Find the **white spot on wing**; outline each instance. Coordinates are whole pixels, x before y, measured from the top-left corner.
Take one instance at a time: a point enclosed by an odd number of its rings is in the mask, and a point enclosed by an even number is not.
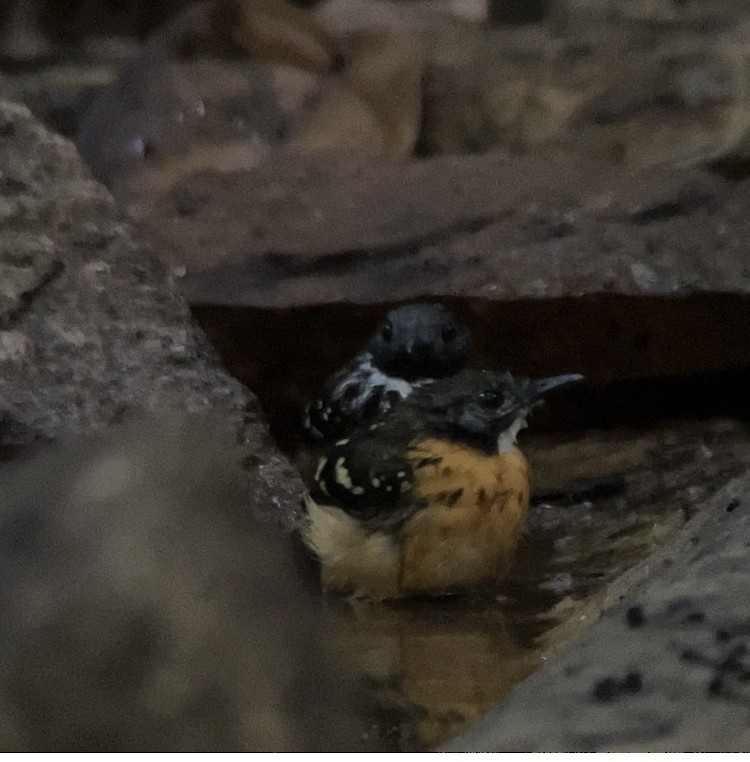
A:
[[[336,460],[334,468],[334,477],[337,483],[346,489],[351,490],[353,486],[348,469],[344,466],[345,461],[345,457],[341,457]]]

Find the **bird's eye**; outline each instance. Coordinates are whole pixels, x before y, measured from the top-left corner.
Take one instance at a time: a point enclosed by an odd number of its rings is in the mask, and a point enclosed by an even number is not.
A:
[[[381,330],[381,336],[384,341],[388,343],[392,340],[393,336],[393,327],[391,322],[387,321],[384,325]]]
[[[442,328],[442,340],[447,343],[452,341],[456,335],[456,331],[455,327],[451,325],[447,325]]]
[[[486,390],[479,395],[480,404],[484,407],[489,408],[495,408],[500,407],[503,401],[503,395],[494,390]]]

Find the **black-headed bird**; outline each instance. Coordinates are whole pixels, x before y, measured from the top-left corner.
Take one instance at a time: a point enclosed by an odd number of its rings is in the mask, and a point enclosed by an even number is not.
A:
[[[529,502],[530,483],[528,462],[516,445],[516,437],[532,408],[552,389],[582,378],[579,374],[540,379],[514,377],[509,374],[466,370],[418,388],[380,421],[364,426],[328,447],[320,459],[299,522],[300,536],[320,561],[322,586],[327,590],[379,600],[417,595],[439,595],[500,578],[508,570],[523,526]]]

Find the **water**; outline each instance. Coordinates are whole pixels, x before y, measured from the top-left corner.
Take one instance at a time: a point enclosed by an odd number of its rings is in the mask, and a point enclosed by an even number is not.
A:
[[[536,473],[536,487],[557,497],[532,507],[513,571],[498,589],[478,591],[470,596],[380,604],[327,599],[327,612],[337,615],[331,639],[332,650],[344,658],[365,681],[373,704],[372,725],[384,748],[406,750],[434,748],[472,722],[554,655],[559,647],[596,621],[611,584],[676,532],[710,494],[741,470],[750,457],[750,435],[742,424],[723,420],[670,424],[646,431],[585,432],[555,437],[526,437],[524,444]],[[551,489],[564,473],[573,476],[576,487],[568,497],[565,488]]]

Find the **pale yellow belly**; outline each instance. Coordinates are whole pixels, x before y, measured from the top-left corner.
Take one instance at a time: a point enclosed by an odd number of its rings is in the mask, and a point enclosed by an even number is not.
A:
[[[398,537],[392,534],[366,531],[358,521],[335,506],[319,505],[313,502],[308,495],[306,499],[306,516],[300,527],[302,538],[319,559],[321,566],[321,582],[326,590],[379,600],[399,597],[399,581],[400,559]]]

